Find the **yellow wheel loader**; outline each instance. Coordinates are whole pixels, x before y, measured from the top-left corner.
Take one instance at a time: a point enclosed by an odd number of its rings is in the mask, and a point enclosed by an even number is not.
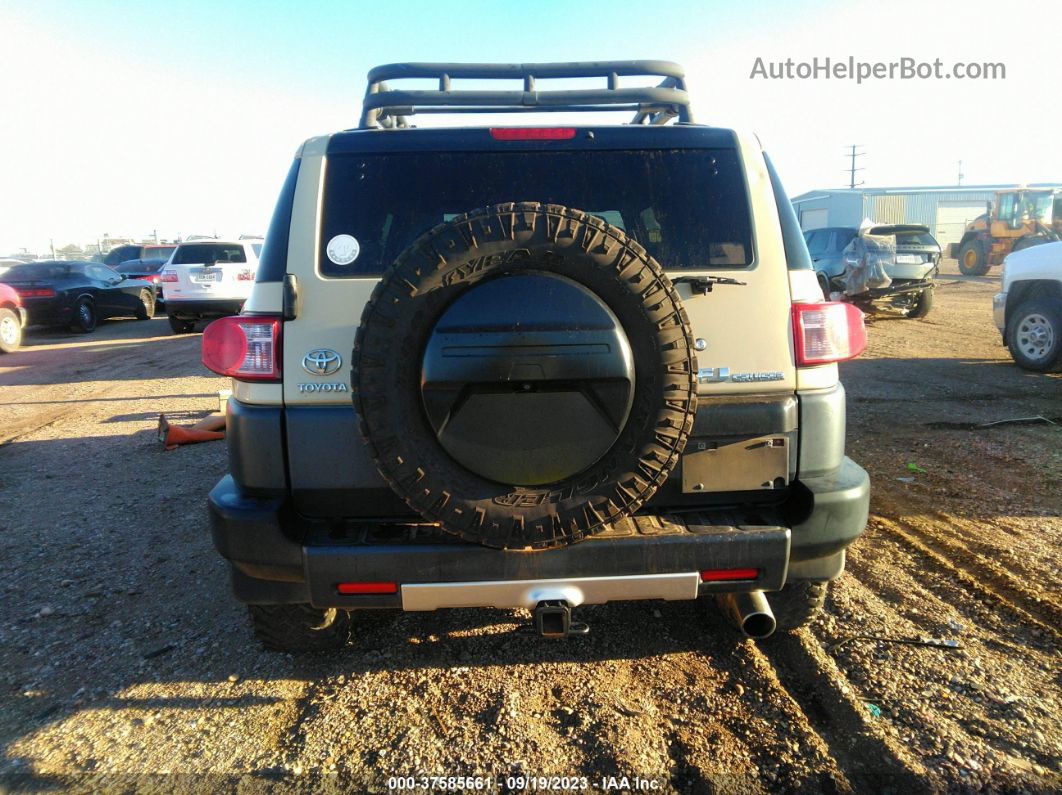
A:
[[[987,203],[986,213],[973,220],[966,229],[960,242],[949,246],[949,256],[958,260],[959,270],[966,275],[985,275],[991,266],[1000,264],[1011,251],[1062,239],[1062,189],[1019,187],[996,192],[996,201]]]

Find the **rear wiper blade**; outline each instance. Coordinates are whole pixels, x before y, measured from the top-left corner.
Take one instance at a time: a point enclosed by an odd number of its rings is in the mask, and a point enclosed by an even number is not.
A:
[[[744,286],[748,283],[730,277],[714,276],[682,276],[671,279],[672,283],[677,284],[685,283],[690,285],[692,292],[706,294],[712,291],[714,285],[737,285]]]

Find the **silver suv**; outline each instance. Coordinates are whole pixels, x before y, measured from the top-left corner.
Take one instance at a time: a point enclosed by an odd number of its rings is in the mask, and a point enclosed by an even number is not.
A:
[[[859,354],[866,342],[861,313],[849,304],[824,302],[798,223],[770,161],[754,136],[693,123],[681,67],[664,61],[537,65],[397,64],[372,69],[359,128],[305,141],[292,165],[267,236],[254,287],[241,314],[214,322],[203,335],[203,362],[233,379],[227,431],[231,470],[209,497],[216,547],[231,564],[234,595],[247,604],[258,636],[271,649],[323,649],[346,643],[358,609],[527,608],[542,636],[564,637],[585,631],[572,608],[616,600],[717,598],[739,628],[754,638],[805,624],[822,604],[828,582],[843,572],[846,547],[864,531],[868,507],[869,477],[844,454],[845,400],[836,363]],[[622,111],[635,114],[629,123],[415,129],[412,114],[467,111]],[[537,91],[537,79],[600,77],[600,89]],[[522,79],[524,91],[460,90],[451,81]],[[399,88],[406,78],[437,79],[438,91]],[[661,79],[655,88],[621,86],[631,76]]]

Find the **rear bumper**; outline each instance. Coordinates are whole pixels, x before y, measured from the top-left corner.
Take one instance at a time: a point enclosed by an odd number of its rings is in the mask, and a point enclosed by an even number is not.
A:
[[[230,475],[222,479],[208,497],[216,549],[233,565],[233,588],[238,599],[250,603],[311,603],[319,607],[432,609],[443,606],[520,606],[541,589],[574,589],[583,601],[640,598],[692,598],[705,593],[780,589],[788,579],[829,579],[841,573],[845,548],[864,531],[869,506],[869,479],[863,469],[847,458],[834,473],[794,484],[793,498],[778,511],[715,511],[666,517],[645,516],[621,522],[605,533],[566,548],[537,552],[495,550],[453,539],[428,526],[351,525],[343,529],[301,517],[284,498],[256,498],[242,493]],[[344,582],[397,583],[395,594],[339,594],[338,585]],[[701,583],[699,571],[757,569],[755,577]]]
[[[22,309],[26,314],[26,319],[24,325],[48,325],[69,323],[73,316],[73,306],[59,299],[47,299],[39,300],[29,299],[23,305]]]
[[[172,315],[182,319],[196,319],[210,317],[221,317],[239,314],[246,299],[226,299],[196,300],[182,300],[171,298],[164,300],[168,315]]]
[[[1003,291],[995,294],[993,297],[993,320],[996,327],[1000,334],[1005,334],[1005,312],[1008,296],[1007,292]]]

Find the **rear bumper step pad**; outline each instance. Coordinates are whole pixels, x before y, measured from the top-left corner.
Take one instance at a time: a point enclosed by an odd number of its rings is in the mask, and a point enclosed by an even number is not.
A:
[[[573,607],[583,604],[602,604],[612,601],[658,599],[671,601],[695,599],[698,594],[699,574],[695,572],[673,574],[575,578],[570,579],[408,584],[401,586],[402,609],[408,611],[428,611],[441,608],[481,607],[532,609],[543,601],[562,601]]]

